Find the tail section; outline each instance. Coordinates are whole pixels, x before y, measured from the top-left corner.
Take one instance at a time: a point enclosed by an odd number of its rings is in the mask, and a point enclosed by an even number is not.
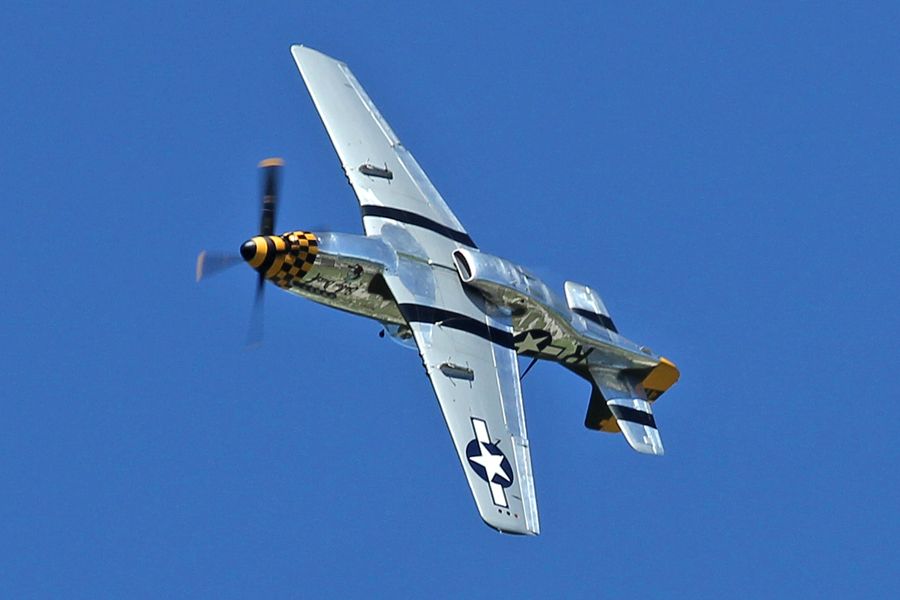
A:
[[[585,420],[585,427],[593,430],[611,433],[620,433],[621,431],[616,418],[611,411],[605,399],[596,384],[594,384]]]
[[[653,402],[668,389],[677,382],[680,376],[679,370],[674,363],[662,356],[659,362],[642,381],[642,385],[649,401]]]
[[[649,402],[638,398],[619,398],[609,400],[607,403],[629,445],[635,450],[641,453],[660,456],[664,455],[664,449]]]
[[[640,453],[660,456],[664,454],[664,448],[653,414],[651,404],[680,378],[678,370],[671,361],[660,357],[653,369],[612,369],[599,364],[587,367],[593,384],[593,390],[584,425],[591,429],[608,432],[621,432],[630,446]],[[589,287],[568,280],[564,286],[568,306],[572,312],[614,333],[619,333],[600,295]]]
[[[664,449],[649,402],[640,379],[625,371],[599,368],[591,368],[590,373],[594,384],[594,388],[585,423],[589,428],[604,431],[620,431],[633,449],[640,453],[660,456],[664,455]]]

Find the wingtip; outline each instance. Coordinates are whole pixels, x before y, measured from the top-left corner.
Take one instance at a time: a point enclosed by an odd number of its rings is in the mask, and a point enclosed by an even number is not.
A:
[[[339,59],[314,48],[300,44],[295,44],[291,46],[291,52],[298,67],[301,66],[301,62],[305,62],[309,60],[327,60],[344,65],[346,64]]]
[[[484,524],[497,532],[508,535],[512,535],[534,537],[540,535],[540,524],[526,519],[525,515],[516,513],[514,519],[504,518],[502,516],[498,519],[498,515],[490,513],[486,513],[479,508],[479,515]]]
[[[293,54],[304,53],[318,53],[318,51],[311,47],[303,44],[295,44],[297,43],[291,45],[290,49]]]

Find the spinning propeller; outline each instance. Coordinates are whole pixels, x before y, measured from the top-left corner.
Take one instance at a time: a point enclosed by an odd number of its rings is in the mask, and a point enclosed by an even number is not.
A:
[[[280,172],[284,162],[279,158],[269,158],[260,162],[262,189],[261,221],[258,236],[246,241],[240,248],[240,254],[201,251],[197,259],[196,278],[198,282],[221,272],[237,264],[243,260],[249,263],[258,273],[256,291],[247,343],[248,346],[256,346],[262,342],[263,332],[263,303],[265,287],[265,273],[278,251],[283,250],[283,243],[280,248],[274,247],[273,239],[277,209]]]

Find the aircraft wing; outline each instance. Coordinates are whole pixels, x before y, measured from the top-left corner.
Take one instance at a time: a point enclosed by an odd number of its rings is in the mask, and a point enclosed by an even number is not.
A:
[[[516,354],[513,339],[511,317],[495,312],[478,298],[467,296],[456,273],[444,268],[405,259],[400,262],[397,273],[385,277],[412,331],[426,371],[434,390],[481,517],[491,527],[509,533],[537,535],[540,530]]]
[[[292,46],[292,54],[360,204],[366,235],[379,235],[398,252],[398,266],[383,276],[412,332],[481,517],[489,525],[503,532],[536,535],[540,531],[511,319],[464,290],[451,258],[453,249],[476,245],[344,63],[302,46]]]
[[[292,54],[318,112],[342,164],[343,170],[359,201],[364,228],[367,235],[382,235],[396,246],[408,241],[401,250],[425,258],[438,256],[447,261],[453,249],[460,246],[476,247],[474,243],[407,149],[402,144],[346,64],[306,47],[294,45]],[[382,231],[386,224],[392,225],[387,232]]]

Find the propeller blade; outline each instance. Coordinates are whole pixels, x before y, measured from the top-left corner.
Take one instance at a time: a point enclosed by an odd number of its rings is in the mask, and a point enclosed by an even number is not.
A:
[[[262,344],[264,332],[264,303],[265,279],[263,274],[259,274],[255,297],[251,315],[251,319],[246,344],[247,348],[255,348]]]
[[[268,158],[259,163],[262,179],[262,200],[260,230],[260,235],[269,236],[274,234],[276,219],[279,191],[280,173],[285,161],[279,158]],[[261,272],[259,275],[247,343],[248,348],[261,345],[264,331],[264,324],[263,320],[264,304],[265,276]]]
[[[265,277],[263,273],[259,273],[257,283],[255,303],[257,304],[261,304],[264,296],[265,286]]]
[[[204,250],[199,253],[197,258],[196,269],[196,281],[199,282],[204,278],[208,278],[242,262],[241,256],[237,254],[217,252],[208,252]]]
[[[275,227],[277,206],[278,202],[278,192],[280,176],[280,171],[284,164],[283,160],[279,158],[270,158],[264,160],[259,163],[262,175],[262,210],[260,228],[260,235],[266,236],[273,235]]]
[[[281,158],[268,158],[259,163],[262,184],[261,201],[260,236],[274,236],[279,192],[280,175],[284,162]],[[256,251],[255,244],[252,240],[241,246],[241,255],[201,251],[197,259],[196,270],[196,278],[198,282],[204,278],[214,275],[244,260],[251,263]],[[263,273],[259,272],[247,341],[248,348],[262,344],[264,327],[263,323],[265,278]]]

